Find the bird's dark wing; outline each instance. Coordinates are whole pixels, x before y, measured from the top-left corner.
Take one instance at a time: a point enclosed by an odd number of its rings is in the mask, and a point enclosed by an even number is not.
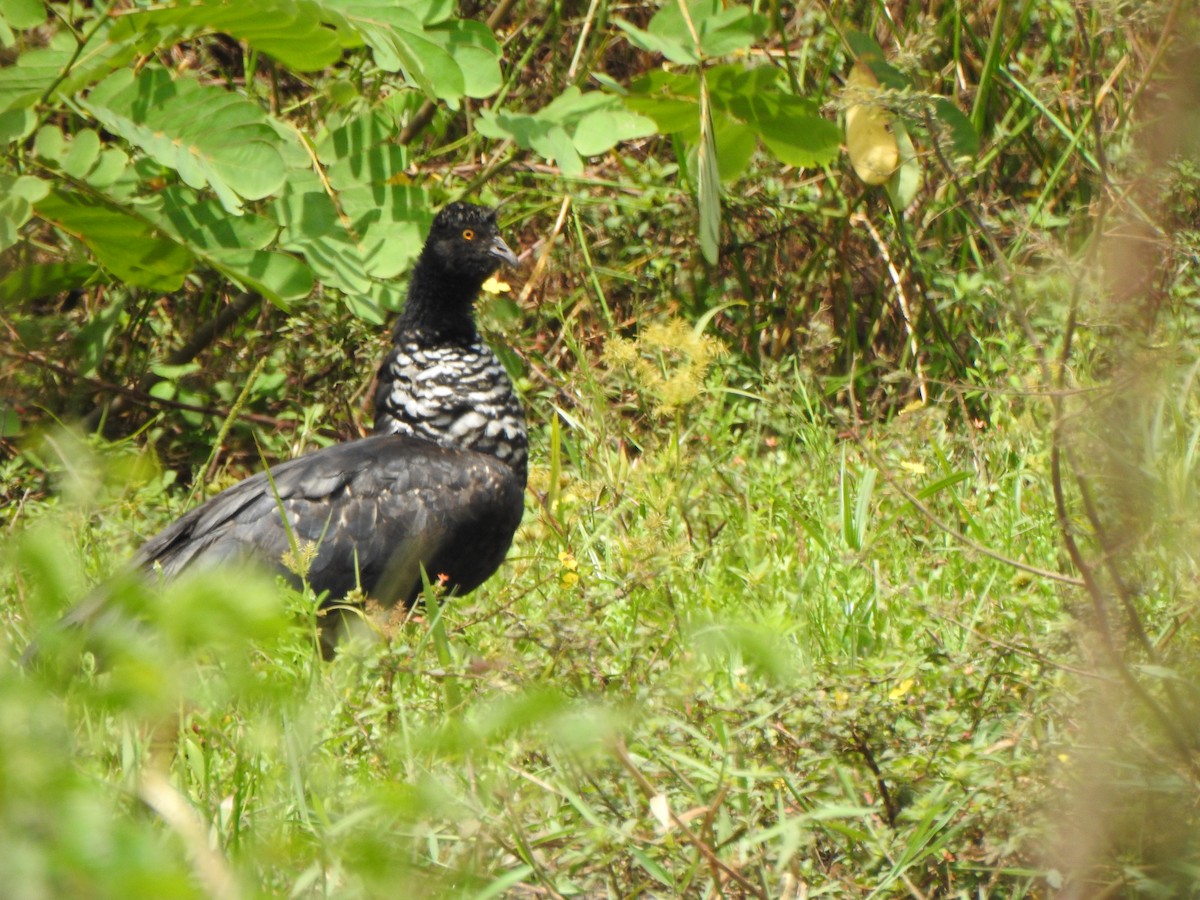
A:
[[[466,593],[491,575],[504,558],[522,514],[523,485],[510,468],[489,455],[449,448],[406,436],[381,435],[326,448],[278,465],[241,482],[188,513],[146,543],[133,558],[137,567],[158,568],[169,578],[191,565],[207,565],[249,556],[283,571],[282,558],[291,545],[280,510],[285,514],[298,543],[318,545],[307,577],[315,590],[338,598],[357,585],[384,603],[412,600],[420,589],[420,567],[423,563],[430,578],[446,574],[450,585]]]

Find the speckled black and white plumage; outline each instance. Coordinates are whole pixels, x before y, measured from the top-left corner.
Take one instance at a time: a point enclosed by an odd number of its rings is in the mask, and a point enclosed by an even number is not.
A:
[[[140,548],[132,566],[173,577],[185,569],[251,557],[288,575],[281,559],[291,546],[281,507],[297,541],[318,545],[307,577],[314,590],[336,602],[356,586],[385,605],[414,602],[422,589],[421,569],[461,595],[485,581],[503,561],[522,516],[527,466],[527,441],[523,411],[502,365],[477,334],[472,310],[482,283],[504,263],[518,262],[498,233],[493,210],[456,202],[438,213],[411,277],[408,299],[394,331],[394,346],[380,370],[374,436],[316,451],[254,475],[187,513]],[[105,610],[103,592],[96,592],[65,617],[64,625],[85,625]]]
[[[392,349],[381,373],[376,402],[375,434],[406,434],[440,444],[490,454],[523,474],[527,466],[527,441],[523,411],[502,364],[480,339],[461,347],[425,343],[406,334]]]
[[[375,434],[410,434],[442,445],[486,453],[508,464],[524,478],[527,464],[527,441],[524,413],[503,365],[478,334],[471,311],[481,283],[495,271],[499,260],[517,262],[498,234],[492,211],[457,203],[443,210],[433,225],[426,247],[414,270],[407,302],[394,330],[394,346],[381,367],[375,402]],[[462,233],[469,230],[473,235],[470,248],[463,247]],[[463,262],[470,255],[474,265]]]

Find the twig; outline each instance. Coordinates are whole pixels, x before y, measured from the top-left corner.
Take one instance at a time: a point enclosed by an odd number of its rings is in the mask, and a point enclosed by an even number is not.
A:
[[[1081,677],[1109,683],[1117,683],[1116,679],[1093,670],[1085,669],[1056,661],[1032,648],[1011,643],[984,633],[971,625],[947,614],[934,611],[930,613],[936,618],[946,621],[963,630],[968,632],[981,641],[1009,652],[1030,658],[1045,666]]]
[[[680,830],[686,840],[690,843],[701,853],[711,866],[730,877],[755,897],[766,898],[762,888],[742,875],[720,859],[711,848],[692,831],[668,806],[668,812],[672,825]],[[634,779],[644,796],[648,799],[655,797],[660,793],[643,773],[638,768],[630,756],[623,739],[618,739],[614,748],[615,753],[620,764]]]
[[[562,202],[558,216],[549,236],[546,240],[536,261],[532,272],[522,289],[517,301],[518,305],[523,305],[529,298],[542,278],[549,255],[556,239],[563,229],[567,213],[571,203],[571,198],[569,194],[564,194]]]
[[[862,734],[853,729],[851,735],[855,751],[861,755],[866,765],[873,775],[883,803],[889,827],[894,828],[899,811],[899,806],[893,798],[872,751]]]
[[[236,900],[240,895],[235,877],[226,860],[210,846],[205,827],[196,812],[159,771],[151,767],[143,773],[138,790],[139,798],[162,819],[182,840],[197,878],[204,886],[206,895],[217,900]]]
[[[567,71],[566,79],[569,83],[574,81],[585,43],[593,24],[599,0],[591,0],[584,21],[572,60]]]
[[[154,396],[139,390],[92,377],[79,375],[75,370],[52,361],[39,353],[27,352],[22,353],[9,351],[7,355],[13,359],[37,365],[61,375],[80,380],[98,389],[125,396],[148,407],[162,407],[199,413],[210,416],[226,416],[229,411],[211,406],[207,406]],[[250,421],[277,429],[295,424],[291,421],[256,413],[244,413],[243,417],[246,421]]]
[[[888,484],[932,524],[967,547],[992,559],[1033,575],[1077,587],[1084,587],[1084,582],[1080,579],[1058,572],[1041,568],[1004,555],[970,538],[961,532],[942,522],[925,504],[893,478],[881,459],[868,447],[859,430],[857,406],[853,399],[851,404],[856,420],[855,427],[848,432],[863,454],[880,473]]]
[[[860,224],[866,227],[882,257],[892,280],[905,329],[908,335],[917,378],[917,386],[922,402],[928,402],[928,390],[921,360],[920,350],[903,282],[903,277],[896,266],[885,242],[868,218],[859,212],[850,217],[851,224]]]
[[[185,344],[170,353],[164,360],[165,365],[172,366],[184,365],[197,357],[240,319],[245,313],[258,304],[261,298],[257,293],[242,292],[232,300],[211,319],[199,327]],[[149,395],[150,390],[165,379],[153,371],[146,373],[139,381],[135,389],[140,395]],[[122,393],[113,399],[106,410],[109,415],[123,411],[128,405],[129,395]],[[100,403],[84,419],[87,429],[93,429],[104,412]]]

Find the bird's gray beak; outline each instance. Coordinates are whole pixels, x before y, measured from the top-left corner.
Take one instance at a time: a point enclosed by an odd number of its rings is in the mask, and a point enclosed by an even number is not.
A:
[[[490,249],[491,254],[514,267],[518,266],[518,258],[499,235],[493,239]]]

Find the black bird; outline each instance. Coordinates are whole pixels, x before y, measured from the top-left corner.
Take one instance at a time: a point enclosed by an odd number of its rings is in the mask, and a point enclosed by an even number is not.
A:
[[[159,572],[169,578],[190,567],[251,557],[293,578],[281,561],[292,545],[283,514],[298,545],[317,545],[307,578],[313,589],[335,603],[356,586],[386,606],[415,603],[422,589],[421,569],[461,595],[485,581],[503,561],[522,516],[527,472],[527,436],[523,411],[503,366],[481,338],[474,322],[474,304],[482,285],[504,262],[515,266],[518,260],[498,233],[494,210],[455,202],[439,211],[412,274],[407,300],[394,329],[393,347],[381,367],[375,402],[375,427],[372,436],[312,452],[254,475],[203,503],[146,542],[130,561],[134,568]],[[87,598],[63,619],[65,625],[86,625],[106,607],[102,591]],[[334,624],[321,634],[327,655],[336,640]]]

